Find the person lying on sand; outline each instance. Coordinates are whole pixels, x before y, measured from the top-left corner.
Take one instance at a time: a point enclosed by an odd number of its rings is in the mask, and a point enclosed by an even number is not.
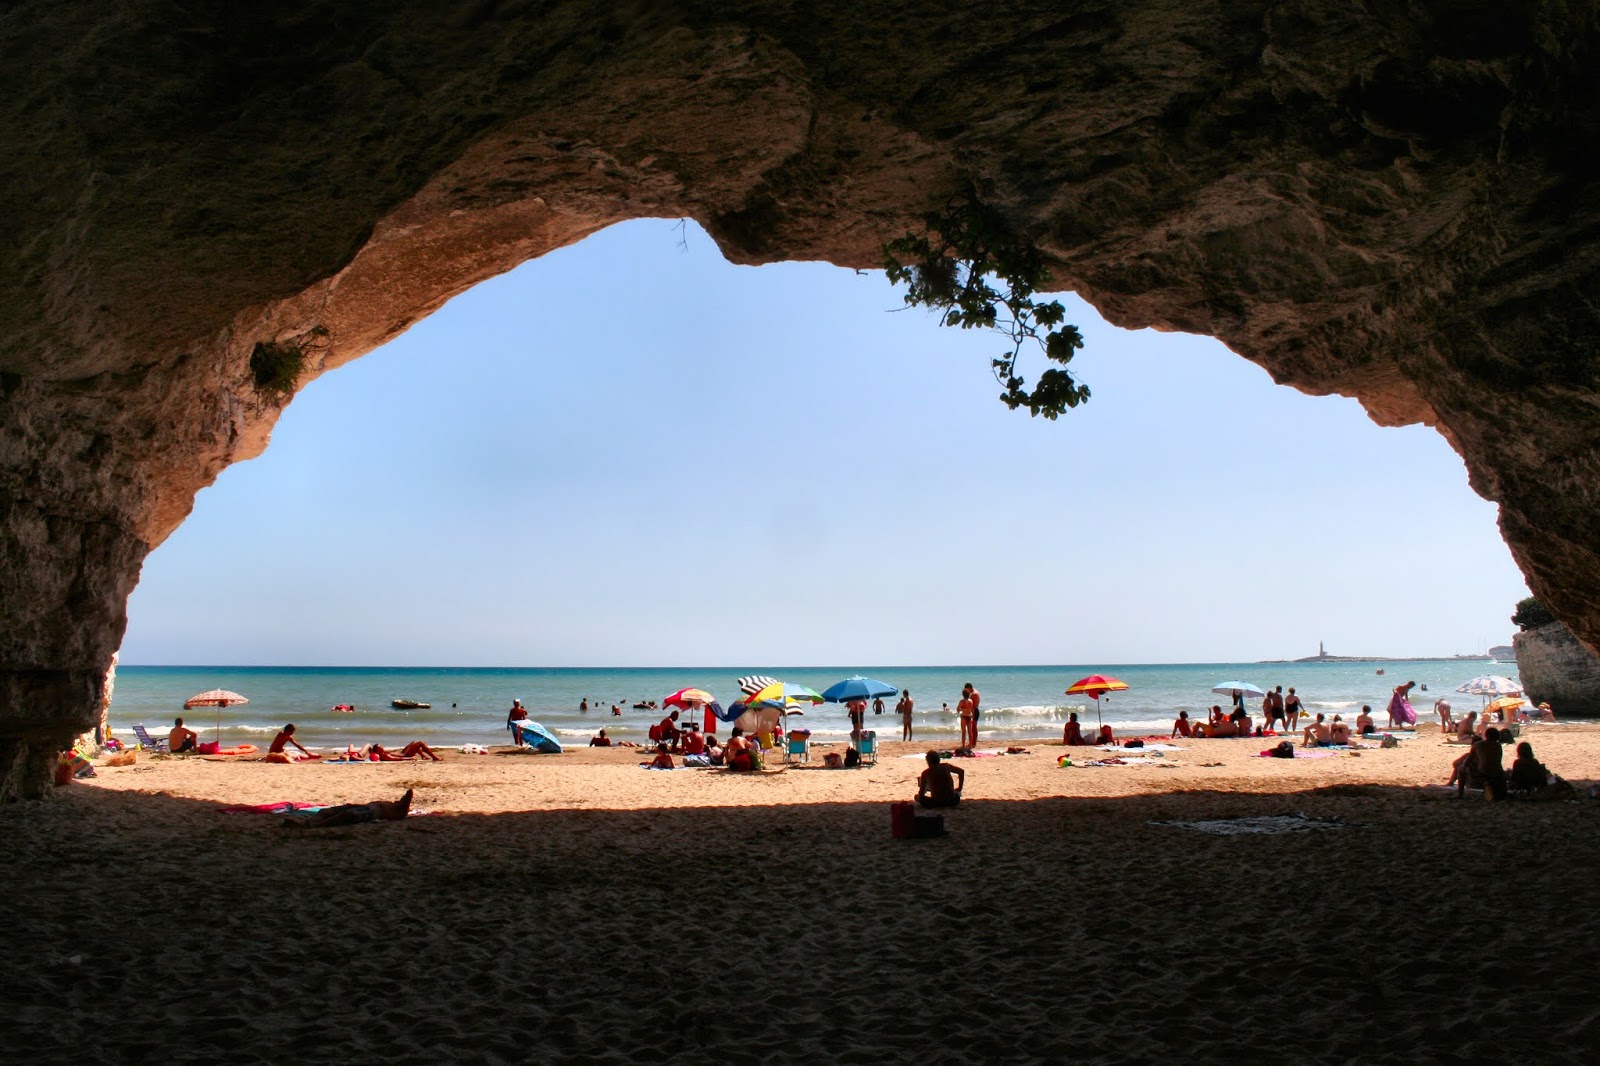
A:
[[[374,821],[401,820],[407,817],[414,795],[412,788],[407,790],[399,801],[376,801],[366,804],[348,804],[325,808],[309,816],[288,818],[282,823],[284,827],[305,828],[322,828],[361,824]]]
[[[1188,738],[1194,736],[1194,727],[1189,718],[1187,710],[1183,710],[1175,721],[1169,737],[1175,737],[1180,736]]]
[[[195,751],[198,741],[197,734],[184,726],[183,718],[179,717],[175,719],[173,730],[169,730],[169,753],[176,754]]]
[[[375,756],[377,761],[407,761],[421,756],[434,761],[441,761],[431,748],[419,739],[408,744],[398,754],[387,750],[377,743],[373,743],[368,750],[368,758]]]
[[[928,766],[919,777],[919,788],[915,799],[918,804],[925,808],[952,808],[958,806],[964,786],[964,768],[941,762],[939,753],[931,750],[925,754]]]
[[[267,760],[286,762],[291,758],[284,750],[286,746],[291,744],[303,754],[296,758],[313,760],[320,759],[321,755],[313,754],[295,739],[294,735],[296,727],[293,723],[289,723],[276,735],[269,748]],[[278,760],[273,760],[271,756],[279,756]]]

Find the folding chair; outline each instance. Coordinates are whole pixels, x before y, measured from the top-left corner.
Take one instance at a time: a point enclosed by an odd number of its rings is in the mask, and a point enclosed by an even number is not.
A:
[[[857,752],[862,765],[875,765],[878,760],[878,747],[875,730],[866,730],[861,732],[858,739],[851,742]]]
[[[810,743],[809,735],[801,734],[797,735],[791,734],[785,739],[784,759],[786,763],[809,761]]]
[[[149,750],[161,753],[168,753],[168,742],[164,739],[156,739],[151,737],[143,723],[137,723],[132,728],[141,746]]]

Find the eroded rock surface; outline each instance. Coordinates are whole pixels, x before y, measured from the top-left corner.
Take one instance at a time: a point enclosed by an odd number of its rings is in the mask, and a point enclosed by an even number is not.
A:
[[[1566,626],[1557,622],[1514,634],[1513,640],[1520,679],[1527,697],[1535,704],[1548,701],[1559,720],[1570,717],[1600,718],[1600,657],[1576,640]]]
[[[300,383],[381,343],[471,284],[626,217],[695,217],[738,262],[804,258],[875,267],[880,246],[954,193],[972,190],[1053,256],[1055,276],[1119,324],[1211,333],[1297,389],[1357,396],[1380,424],[1433,424],[1465,457],[1475,489],[1501,505],[1501,527],[1532,588],[1590,647],[1600,647],[1600,429],[1597,425],[1596,9],[1558,2],[1196,2],[1192,0],[904,5],[695,2],[221,5],[33,0],[0,13],[7,55],[0,78],[0,604],[0,794],[34,791],[50,748],[88,725],[143,557],[187,515],[196,491],[264,446],[281,400],[256,388],[250,358],[259,343],[291,343],[306,353]]]

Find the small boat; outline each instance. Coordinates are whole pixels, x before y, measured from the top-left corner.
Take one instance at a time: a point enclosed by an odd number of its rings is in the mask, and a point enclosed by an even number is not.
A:
[[[431,708],[431,704],[409,699],[395,699],[391,701],[391,707],[398,709],[427,709]]]

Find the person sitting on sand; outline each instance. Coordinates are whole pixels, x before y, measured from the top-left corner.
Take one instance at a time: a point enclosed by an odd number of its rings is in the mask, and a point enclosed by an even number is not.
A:
[[[414,795],[412,788],[407,790],[399,801],[376,801],[366,804],[348,804],[324,808],[308,816],[286,818],[283,826],[298,828],[322,828],[352,825],[385,820],[402,820],[407,817]]]
[[[302,753],[298,758],[314,760],[322,757],[311,752],[293,738],[296,728],[293,723],[289,723],[275,737],[271,743],[268,753],[269,757],[275,755],[281,757],[277,761],[289,761],[291,757],[284,750],[287,745],[291,744]]]
[[[657,744],[653,760],[648,763],[639,764],[649,769],[661,769],[670,770],[676,767],[667,743],[663,741]]]
[[[1063,736],[1063,744],[1067,746],[1084,746],[1090,743],[1083,735],[1081,725],[1078,720],[1077,712],[1069,712],[1069,718],[1064,727]],[[965,739],[965,730],[963,726],[963,742]]]
[[[1343,722],[1342,716],[1335,714],[1329,728],[1330,736],[1328,742],[1334,745],[1348,745],[1351,737],[1351,731],[1349,725]]]
[[[179,716],[175,720],[173,729],[169,731],[168,744],[170,753],[175,754],[195,751],[198,741],[197,734],[184,726],[184,720]]]
[[[1454,719],[1454,735],[1448,742],[1462,744],[1471,744],[1476,735],[1475,723],[1478,715],[1478,711],[1472,711],[1462,718]]]
[[[1186,710],[1182,710],[1174,723],[1169,737],[1180,736],[1190,738],[1194,736],[1194,729]]]
[[[695,723],[690,722],[687,729],[682,738],[682,750],[685,755],[705,755],[706,746],[704,734],[700,732]]]
[[[608,747],[613,744],[607,733],[607,729],[601,728],[589,743],[590,747]]]
[[[1318,712],[1314,722],[1305,728],[1302,742],[1303,746],[1309,747],[1328,744],[1331,739],[1331,729],[1325,722],[1325,716],[1322,712]]]
[[[1434,710],[1441,722],[1441,733],[1448,734],[1455,731],[1455,723],[1452,718],[1450,701],[1446,698],[1441,697],[1435,701]]]
[[[915,801],[924,808],[952,808],[958,806],[964,786],[964,768],[942,762],[938,751],[930,751],[925,754],[928,766],[919,777],[919,786]]]
[[[659,725],[659,739],[669,745],[670,750],[677,750],[680,739],[682,735],[682,731],[677,724],[680,716],[679,711],[674,709],[669,715],[663,718]]]
[[[1376,733],[1375,723],[1372,717],[1370,705],[1363,705],[1362,709],[1356,719],[1356,730],[1362,737]]]
[[[1556,718],[1549,702],[1541,702],[1538,706],[1537,720],[1543,722],[1554,722]]]
[[[725,757],[725,750],[714,733],[706,735],[705,740],[706,747],[705,752],[712,766],[723,765]]]
[[[1110,725],[1102,724],[1099,728],[1098,732],[1091,744],[1098,746],[1105,745],[1116,746],[1112,728]]]
[[[729,740],[724,749],[724,764],[730,771],[752,771],[756,769],[754,753],[750,742],[744,735],[742,728],[735,726]]]
[[[375,742],[367,748],[369,761],[391,762],[396,761],[409,761],[420,756],[433,761],[441,761],[439,757],[430,747],[419,739],[408,744],[398,753],[390,751]]]
[[[1544,789],[1550,782],[1551,775],[1546,767],[1535,758],[1531,744],[1525,741],[1518,744],[1516,751],[1517,756],[1508,777],[1508,786],[1511,791],[1521,793],[1533,793]]]
[[[1485,798],[1492,801],[1506,799],[1506,774],[1502,763],[1503,755],[1502,743],[1510,741],[1509,733],[1490,727],[1479,743],[1475,744],[1470,753],[1480,785],[1485,789]]]

